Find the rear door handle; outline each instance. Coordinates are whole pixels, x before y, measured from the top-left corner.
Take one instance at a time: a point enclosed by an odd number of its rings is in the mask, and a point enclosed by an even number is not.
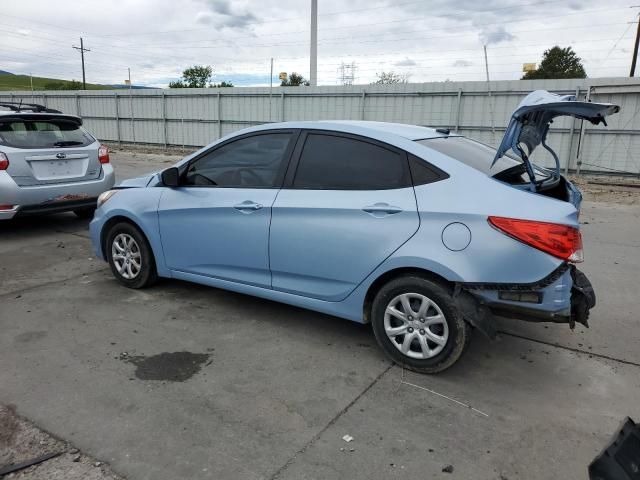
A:
[[[251,213],[251,212],[259,210],[263,208],[263,205],[252,201],[247,200],[239,204],[235,205],[233,207],[243,213]]]
[[[363,207],[362,210],[367,213],[371,214],[374,216],[382,216],[394,214],[399,213],[403,211],[400,207],[390,205],[386,203],[376,203],[376,204],[368,206]]]

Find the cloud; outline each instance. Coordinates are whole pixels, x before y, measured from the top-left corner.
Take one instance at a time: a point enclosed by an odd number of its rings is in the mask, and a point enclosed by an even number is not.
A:
[[[231,8],[231,2],[228,0],[209,0],[208,3],[213,11],[220,14],[225,15],[232,15]]]
[[[508,41],[515,39],[513,35],[506,31],[505,27],[501,25],[496,27],[488,29],[483,30],[479,35],[481,41],[484,45],[495,44]]]
[[[409,66],[414,66],[418,64],[413,60],[409,58],[405,58],[404,60],[401,60],[394,63],[394,66],[402,67]]]
[[[196,22],[206,24],[216,23],[218,27],[239,29],[247,27],[250,24],[254,23],[259,19],[254,14],[247,11],[241,13],[233,10],[231,0],[207,0],[207,4],[211,12],[199,12],[196,16]]]
[[[203,24],[207,24],[207,25],[212,23],[214,19],[214,15],[210,12],[204,12],[202,11],[197,13],[195,19],[196,23]]]
[[[469,67],[473,65],[473,62],[465,60],[455,60],[457,61],[453,62],[451,66],[457,68],[464,68]]]

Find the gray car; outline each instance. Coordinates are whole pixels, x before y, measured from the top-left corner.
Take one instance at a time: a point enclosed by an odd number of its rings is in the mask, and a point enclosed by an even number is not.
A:
[[[96,207],[97,196],[114,186],[115,176],[113,167],[109,162],[108,148],[103,145],[82,126],[82,119],[76,116],[68,115],[41,105],[7,102],[0,102],[0,221],[26,215],[72,211],[80,217],[91,217]]]

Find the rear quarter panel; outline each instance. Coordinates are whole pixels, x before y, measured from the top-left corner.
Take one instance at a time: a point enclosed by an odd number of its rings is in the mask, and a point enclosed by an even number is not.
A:
[[[514,188],[485,176],[469,168],[472,172],[460,173],[445,180],[415,187],[421,226],[416,234],[387,261],[389,270],[405,263],[430,269],[448,279],[463,282],[473,282],[528,283],[537,281],[545,277],[561,264],[561,260],[517,241],[492,227],[487,220],[489,216],[499,216],[564,224],[578,227],[577,211],[572,204]],[[465,249],[453,252],[443,244],[442,235],[444,228],[452,222],[460,222],[467,226],[471,233],[471,241]]]

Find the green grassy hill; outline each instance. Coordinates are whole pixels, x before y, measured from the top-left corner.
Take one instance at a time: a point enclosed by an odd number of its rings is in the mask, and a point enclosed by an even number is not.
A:
[[[33,77],[33,90],[69,90],[82,89],[82,82],[40,77]],[[27,75],[0,74],[0,90],[6,91],[9,90],[31,90],[31,77]],[[112,89],[113,87],[104,85],[92,84],[87,83],[86,88],[90,90]]]

